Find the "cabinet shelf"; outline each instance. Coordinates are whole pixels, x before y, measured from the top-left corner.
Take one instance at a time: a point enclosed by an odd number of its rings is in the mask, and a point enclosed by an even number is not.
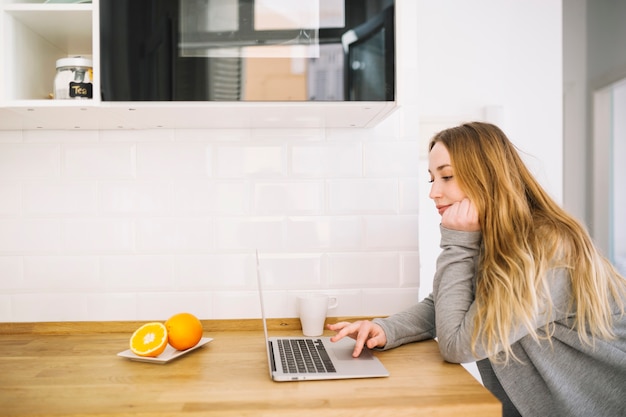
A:
[[[396,108],[396,102],[305,102],[271,103],[257,102],[253,103],[239,102],[96,102],[89,100],[65,100],[61,102],[50,100],[25,100],[13,102],[4,114],[0,111],[0,129],[81,129],[85,130],[102,129],[162,129],[241,128],[290,128],[371,127],[377,124]]]
[[[91,55],[92,51],[92,4],[11,4],[4,7],[4,11],[33,32],[59,49],[65,51],[69,54]]]
[[[0,1],[1,5],[0,28],[4,36],[1,40],[0,51],[4,65],[0,69],[0,102],[5,105],[14,101],[45,99],[52,93],[57,59],[79,55],[89,57],[94,56],[94,4],[58,4]]]

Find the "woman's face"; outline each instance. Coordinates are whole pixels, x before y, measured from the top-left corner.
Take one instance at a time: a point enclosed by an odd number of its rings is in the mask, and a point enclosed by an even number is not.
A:
[[[468,196],[461,190],[455,177],[455,173],[451,162],[449,153],[447,149],[441,142],[437,142],[430,151],[429,156],[429,167],[430,181],[432,185],[429,197],[433,200],[440,215],[441,215],[454,203],[460,202]]]

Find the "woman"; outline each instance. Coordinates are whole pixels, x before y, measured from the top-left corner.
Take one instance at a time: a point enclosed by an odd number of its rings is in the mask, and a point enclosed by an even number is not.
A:
[[[429,147],[429,170],[432,186],[430,194],[441,216],[441,249],[431,295],[410,309],[387,318],[329,325],[329,329],[337,332],[333,341],[349,336],[357,340],[353,355],[358,356],[365,345],[369,348],[390,349],[403,344],[437,337],[444,360],[457,363],[477,362],[484,384],[502,401],[504,416],[626,416],[626,281],[596,249],[584,228],[553,201],[524,165],[515,148],[500,129],[493,125],[475,122],[442,131],[433,138]]]

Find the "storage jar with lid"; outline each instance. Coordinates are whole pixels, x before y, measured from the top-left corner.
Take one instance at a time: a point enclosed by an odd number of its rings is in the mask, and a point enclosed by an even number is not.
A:
[[[56,74],[54,82],[54,99],[91,99],[93,96],[92,79],[93,77],[92,60],[82,57],[69,57],[56,60]]]

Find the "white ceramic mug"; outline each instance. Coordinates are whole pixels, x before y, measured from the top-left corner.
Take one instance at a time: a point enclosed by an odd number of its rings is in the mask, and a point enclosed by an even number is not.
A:
[[[338,301],[336,297],[332,297],[325,294],[313,293],[298,296],[298,308],[303,334],[306,336],[312,336],[314,337],[322,335],[328,310],[337,307]]]

